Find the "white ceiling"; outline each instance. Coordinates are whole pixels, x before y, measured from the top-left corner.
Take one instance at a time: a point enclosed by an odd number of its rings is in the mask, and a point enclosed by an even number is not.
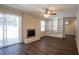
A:
[[[46,8],[54,10],[54,12],[57,12],[55,13],[59,12],[63,12],[67,14],[68,13],[69,15],[69,13],[73,14],[76,13],[78,4],[6,4],[6,6],[12,7],[17,9],[22,10],[31,14],[36,15],[40,15],[44,12],[44,8],[45,10]]]

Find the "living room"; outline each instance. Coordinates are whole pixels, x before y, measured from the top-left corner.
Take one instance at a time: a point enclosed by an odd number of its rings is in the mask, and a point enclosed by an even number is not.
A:
[[[79,51],[78,36],[79,38],[78,34],[79,30],[78,32],[78,26],[77,13],[79,12],[78,9],[78,4],[74,5],[75,4],[65,4],[67,5],[63,4],[1,4],[0,7],[0,23],[1,27],[0,31],[1,35],[0,36],[1,36],[0,41],[1,39],[0,48],[0,54],[3,55],[13,55],[11,54],[16,55],[77,55]]]

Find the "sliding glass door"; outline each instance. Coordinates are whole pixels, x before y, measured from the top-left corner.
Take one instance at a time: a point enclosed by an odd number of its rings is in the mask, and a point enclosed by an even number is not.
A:
[[[20,21],[21,21],[20,17],[16,15],[6,14],[0,14],[0,47],[9,45],[17,43],[21,42],[20,41],[20,24],[21,26]]]
[[[19,22],[20,20],[18,16],[10,15],[6,15],[6,20],[7,18],[6,23],[7,23],[6,26],[7,24],[7,29],[6,34],[7,32],[6,36],[7,34],[7,45],[14,44],[14,43],[18,43],[19,41]]]

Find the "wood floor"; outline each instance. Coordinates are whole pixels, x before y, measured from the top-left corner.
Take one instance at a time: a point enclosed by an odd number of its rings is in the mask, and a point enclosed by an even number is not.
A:
[[[75,41],[75,36],[65,36],[67,37],[63,39],[52,37],[46,37],[48,36],[42,38],[38,41],[36,41],[32,43],[28,44],[21,43],[13,45],[8,47],[2,48],[0,50],[0,54],[3,55],[77,55],[78,54]]]

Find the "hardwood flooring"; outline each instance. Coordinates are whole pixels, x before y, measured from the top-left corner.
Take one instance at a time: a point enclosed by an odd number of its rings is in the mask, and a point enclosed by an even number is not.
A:
[[[45,36],[45,37],[40,38],[40,40],[33,42],[29,44],[20,43],[10,46],[2,48],[0,48],[0,55],[77,55],[78,54],[76,46],[75,37],[76,36],[68,36],[70,35],[66,36],[67,37],[63,39],[59,38]]]

